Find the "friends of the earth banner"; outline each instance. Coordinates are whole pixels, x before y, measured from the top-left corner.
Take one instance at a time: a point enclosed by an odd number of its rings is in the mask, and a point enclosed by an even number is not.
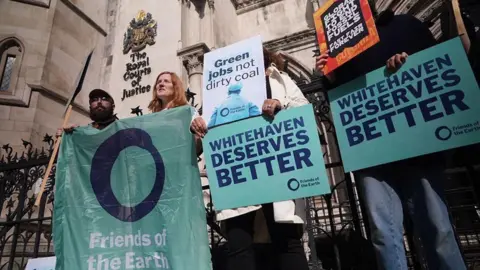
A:
[[[130,269],[163,269],[186,270],[195,269],[210,270],[210,254],[204,205],[193,137],[189,130],[192,114],[191,108],[184,106],[163,112],[117,121],[101,131],[90,127],[78,128],[70,135],[64,135],[57,167],[54,218],[54,237],[57,270]]]
[[[314,13],[314,20],[316,28],[319,47],[321,53],[329,51],[329,57],[326,65],[323,71],[325,75],[329,73],[372,46],[379,42],[379,38],[374,19],[369,5],[368,0],[329,0]]]
[[[307,105],[279,112],[271,122],[263,117],[255,117],[215,128],[209,131],[203,142],[207,169],[214,207],[219,210],[306,197],[329,193],[330,189],[312,105]]]
[[[336,130],[345,170],[349,172],[378,165],[480,142],[480,91],[463,47],[458,37],[408,57],[407,61],[397,72],[390,74],[383,68],[378,69],[337,88],[329,92],[329,96]]]
[[[209,128],[254,116],[260,115],[263,102],[267,97],[266,91],[265,72],[262,40],[260,36],[256,36],[212,51],[204,55],[203,89],[203,116]]]

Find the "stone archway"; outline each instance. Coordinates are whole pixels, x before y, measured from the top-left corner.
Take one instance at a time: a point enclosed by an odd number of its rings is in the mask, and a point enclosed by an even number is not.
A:
[[[290,77],[298,84],[307,84],[311,82],[312,81],[313,69],[309,68],[305,65],[303,64],[293,56],[283,51],[279,51],[278,53],[285,61],[285,72],[287,72]]]

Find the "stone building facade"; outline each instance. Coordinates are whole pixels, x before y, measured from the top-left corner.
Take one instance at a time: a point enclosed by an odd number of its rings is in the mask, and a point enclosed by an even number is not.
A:
[[[265,46],[282,54],[288,62],[288,72],[298,83],[307,84],[315,80],[313,70],[315,53],[317,44],[312,13],[327,0],[105,0],[101,1],[85,0],[2,0],[0,4],[0,145],[9,144],[16,151],[23,150],[23,140],[31,142],[34,148],[43,146],[43,139],[46,133],[52,135],[61,124],[65,105],[75,86],[75,81],[88,53],[94,49],[92,58],[82,91],[75,101],[70,123],[83,125],[88,123],[88,93],[91,89],[100,87],[106,90],[114,97],[119,118],[135,117],[138,113],[148,114],[147,106],[152,97],[155,76],[164,70],[173,71],[180,75],[189,91],[190,103],[199,109],[202,103],[202,87],[203,55],[210,51],[255,35],[261,35]],[[412,13],[426,23],[438,39],[442,36],[439,18],[442,0],[376,0],[377,10],[392,9],[397,13]],[[324,150],[326,162],[332,164],[340,161],[331,136],[325,136]],[[138,27],[147,27],[152,30],[133,49],[129,37]],[[338,183],[343,176],[342,168],[329,169],[329,175],[332,185]],[[328,134],[327,127],[319,125],[320,134]],[[337,192],[336,197],[337,204],[345,196]],[[0,148],[0,158],[5,151]],[[207,182],[203,172],[203,184]],[[205,191],[206,200],[209,194]]]
[[[116,99],[116,110],[120,118],[131,117],[132,108],[138,107],[148,114],[146,107],[151,97],[151,91],[124,98],[123,90],[135,89],[131,79],[124,79],[128,62],[133,65],[131,55],[123,53],[124,36],[131,22],[141,10],[148,12],[156,23],[155,44],[147,45],[141,52],[148,54],[150,73],[142,76],[140,84],[146,90],[147,86],[152,87],[156,74],[166,69],[181,74],[185,83],[195,95],[195,103],[201,105],[202,55],[212,49],[219,48],[251,36],[260,34],[267,47],[282,53],[289,62],[290,72],[307,82],[311,80],[316,42],[312,13],[326,0],[166,0],[161,2],[154,0],[109,0],[92,2],[87,0],[9,0],[0,2],[0,63],[2,78],[0,93],[0,144],[8,144],[17,150],[22,148],[22,139],[32,142],[34,146],[41,146],[45,133],[52,134],[61,123],[64,106],[75,86],[75,82],[86,55],[94,48],[94,53],[81,94],[76,98],[70,123],[88,124],[88,91],[95,87],[101,87],[109,91]],[[438,16],[442,1],[438,0],[419,1],[415,0],[377,0],[376,5],[379,10],[390,8],[399,13],[411,13],[430,24],[432,31],[438,37],[442,36]]]
[[[16,150],[22,146],[22,139],[31,142],[36,146],[41,145],[43,137],[47,133],[51,135],[61,123],[64,106],[74,88],[74,83],[85,58],[89,51],[95,48],[90,68],[85,81],[85,88],[92,88],[100,83],[105,60],[103,51],[107,34],[106,22],[107,10],[107,1],[99,1],[94,4],[89,0],[26,0],[10,1],[0,1],[0,42],[2,86],[0,93],[0,144],[10,144]],[[88,92],[84,91],[77,98],[70,121],[82,124],[87,123]]]

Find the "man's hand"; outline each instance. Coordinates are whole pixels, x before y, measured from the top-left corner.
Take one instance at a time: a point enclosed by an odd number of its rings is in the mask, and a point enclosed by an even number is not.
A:
[[[269,117],[273,118],[276,112],[280,110],[281,110],[281,105],[279,100],[275,99],[266,99],[263,104],[262,109],[262,114]]]
[[[192,122],[190,128],[191,131],[195,134],[201,138],[203,138],[206,134],[208,131],[207,125],[202,117],[196,117]]]
[[[322,71],[327,63],[327,61],[329,57],[329,52],[328,50],[322,54],[321,55],[316,57],[316,64],[315,66],[318,71]]]
[[[76,127],[78,127],[78,125],[69,125],[62,128],[57,129],[56,136],[57,138],[61,136],[63,132],[66,132],[67,134],[71,134]]]
[[[408,57],[408,54],[404,52],[400,54],[397,54],[388,59],[386,65],[388,70],[393,72],[399,69],[406,61]]]

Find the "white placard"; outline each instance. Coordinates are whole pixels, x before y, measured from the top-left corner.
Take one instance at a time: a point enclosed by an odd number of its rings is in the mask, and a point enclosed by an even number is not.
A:
[[[45,258],[41,258],[29,259],[26,267],[25,270],[55,270],[56,258],[57,257],[43,257]]]
[[[267,96],[266,91],[265,73],[262,41],[260,36],[256,36],[239,42],[213,51],[205,54],[204,61],[203,86],[203,116],[209,128],[219,125],[261,114],[261,108],[263,103]]]

